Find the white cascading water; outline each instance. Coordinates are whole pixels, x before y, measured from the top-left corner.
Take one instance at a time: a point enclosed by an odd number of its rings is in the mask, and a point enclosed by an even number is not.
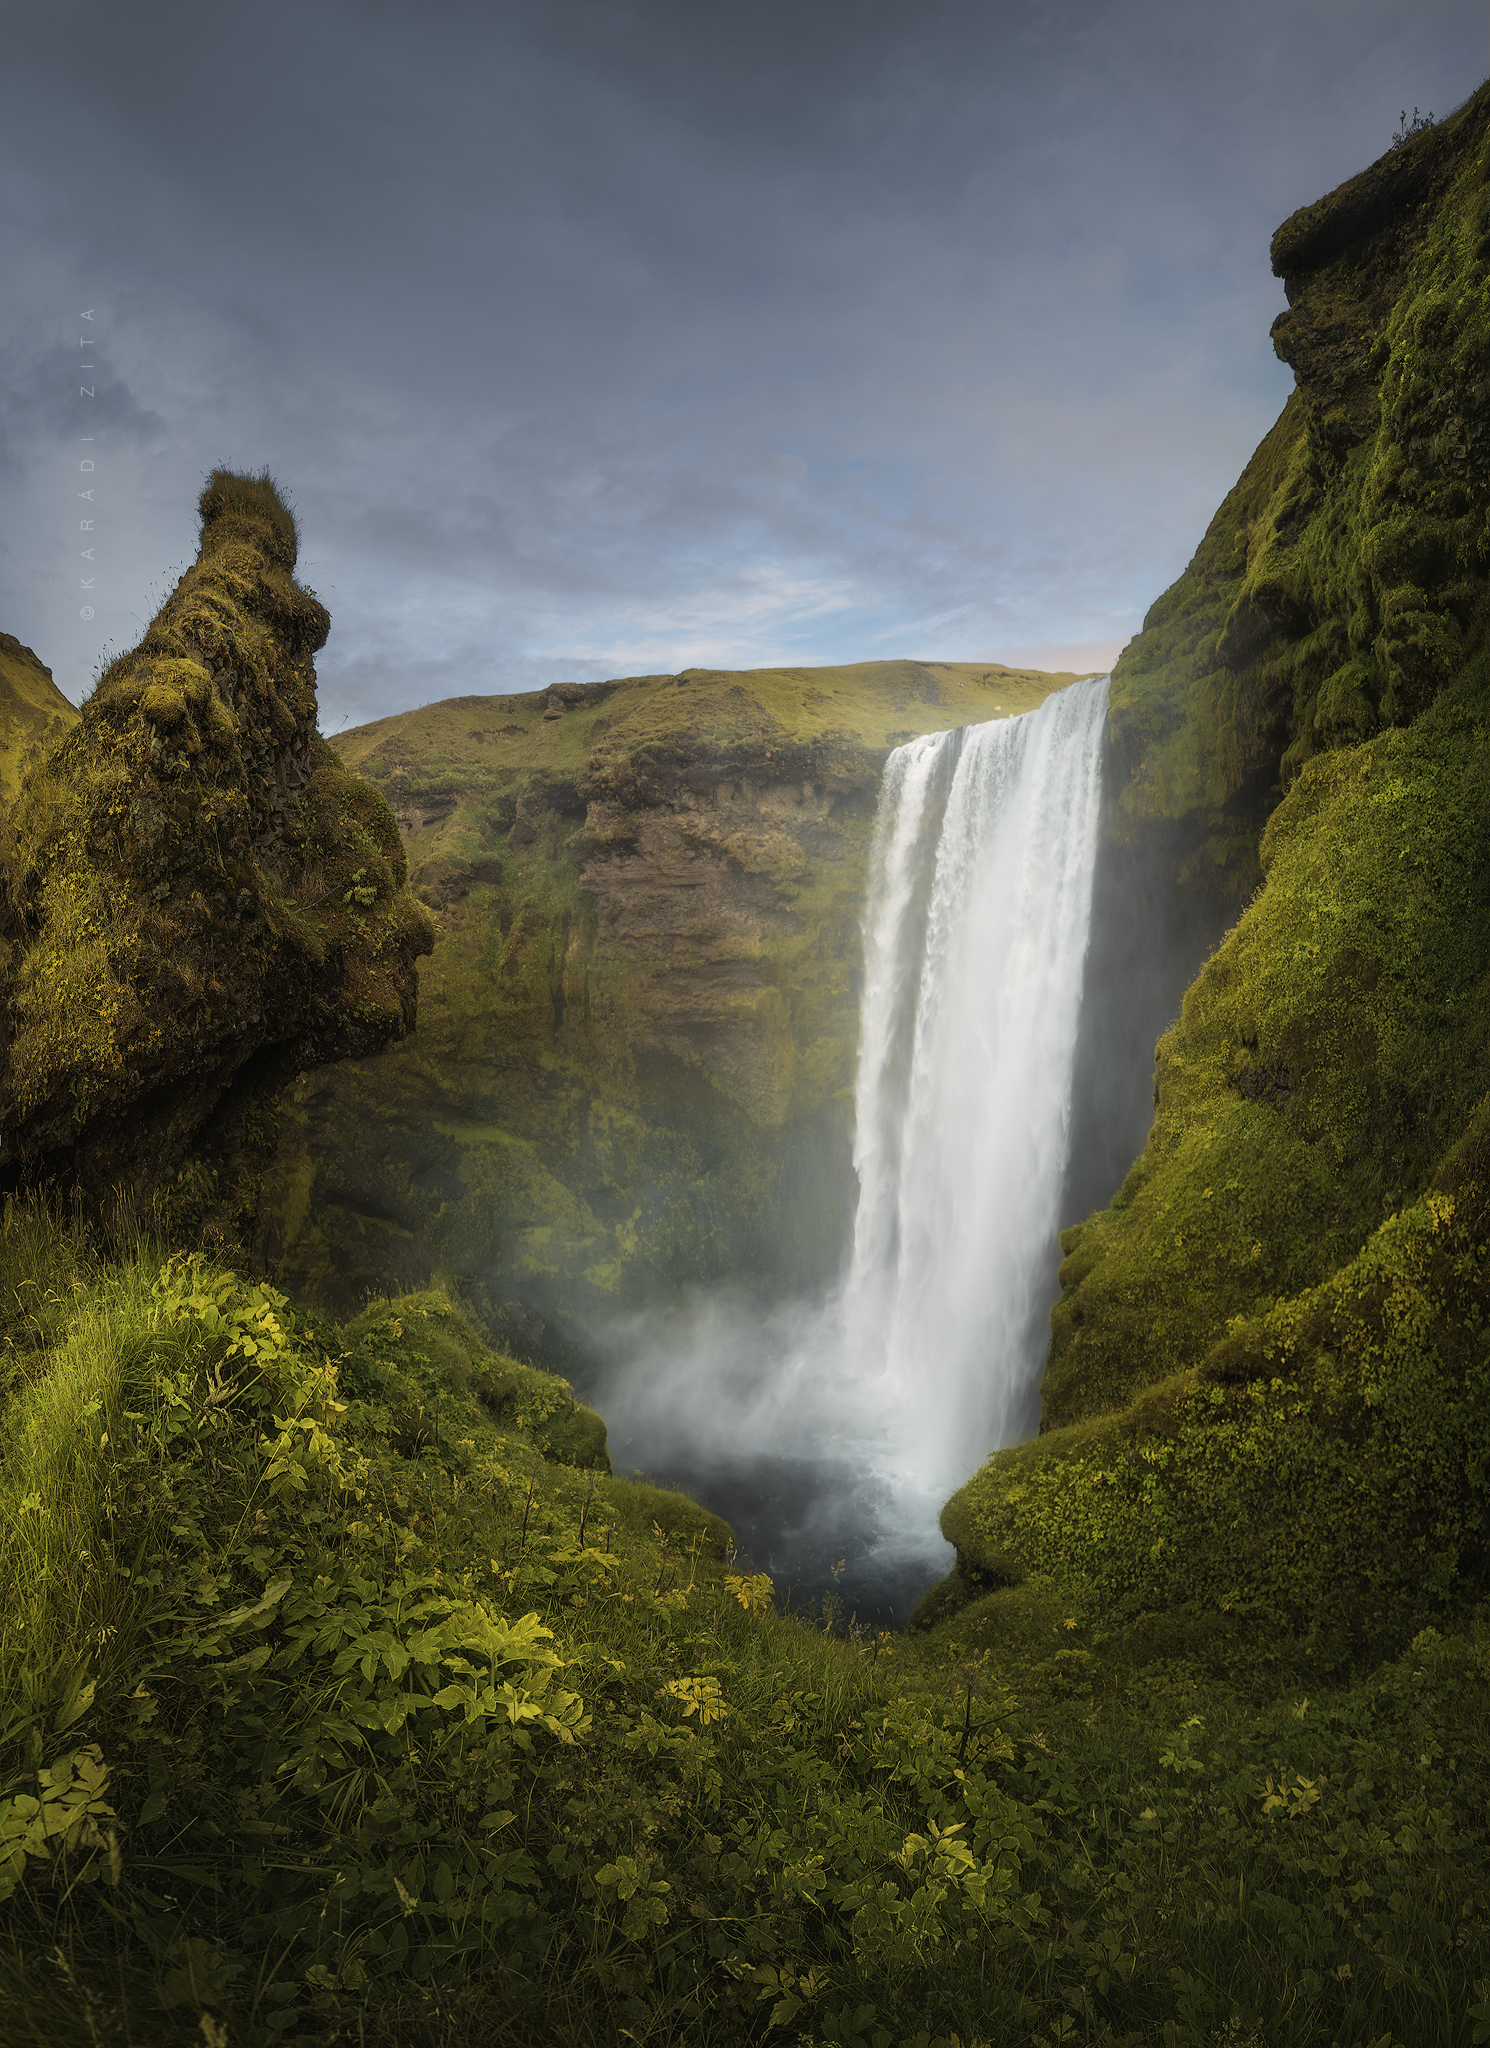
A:
[[[1061,690],[1030,715],[917,739],[891,754],[882,787],[864,928],[865,958],[855,1157],[860,1186],[852,1263],[841,1300],[847,1354],[879,1382],[879,1406],[894,1430],[897,1465],[925,1491],[947,1490],[1025,1421],[1043,1344],[1050,1250],[1068,1158],[1072,1078],[1091,908],[1107,678]]]
[[[1069,1139],[1073,1068],[1089,930],[1108,678],[1058,691],[1029,715],[918,738],[890,754],[881,786],[864,923],[865,966],[854,1158],[860,1184],[851,1268],[827,1304],[784,1305],[768,1316],[717,1297],[695,1303],[666,1330],[649,1319],[619,1337],[615,1370],[600,1396],[619,1455],[691,1480],[735,1521],[762,1492],[775,1503],[754,1534],[757,1564],[813,1582],[817,1554],[857,1549],[873,1584],[928,1578],[950,1558],[935,1529],[939,1505],[991,1450],[1032,1429]]]

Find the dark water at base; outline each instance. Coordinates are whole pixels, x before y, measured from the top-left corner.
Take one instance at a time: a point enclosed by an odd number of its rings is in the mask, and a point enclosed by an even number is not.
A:
[[[768,1571],[776,1581],[777,1603],[793,1612],[821,1613],[824,1600],[837,1599],[842,1623],[875,1629],[901,1629],[921,1597],[953,1567],[954,1553],[933,1534],[912,1554],[888,1530],[893,1504],[889,1487],[866,1478],[862,1467],[810,1458],[777,1457],[700,1470],[648,1469],[645,1476],[655,1484],[678,1487],[731,1525],[739,1551],[738,1571]],[[625,1442],[613,1447],[617,1472],[627,1471]]]

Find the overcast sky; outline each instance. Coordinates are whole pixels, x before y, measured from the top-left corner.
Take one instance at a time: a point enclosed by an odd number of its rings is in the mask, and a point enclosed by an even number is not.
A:
[[[299,510],[303,575],[331,606],[333,634],[320,666],[325,729],[445,696],[656,670],[910,656],[1105,666],[1188,556],[1292,384],[1267,340],[1283,295],[1267,264],[1273,227],[1384,151],[1403,107],[1446,114],[1490,71],[1485,0],[407,0],[49,3],[7,17],[0,232],[0,626],[33,645],[76,701],[107,650],[128,647],[195,546],[194,500],[211,465],[270,466]]]

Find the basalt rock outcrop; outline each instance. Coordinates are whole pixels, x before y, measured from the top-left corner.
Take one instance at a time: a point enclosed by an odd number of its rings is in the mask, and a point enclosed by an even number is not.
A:
[[[431,945],[429,914],[408,894],[399,831],[381,796],[345,768],[317,732],[314,657],[329,631],[326,609],[295,579],[296,525],[269,479],[215,473],[202,496],[200,553],[134,649],[108,667],[72,729],[29,769],[0,836],[0,1168],[6,1180],[69,1182],[96,1205],[120,1190],[132,1206],[163,1199],[178,1226],[214,1214],[223,1229],[251,1222],[255,1153],[268,1149],[275,1096],[287,1077],[320,1061],[370,1052],[408,1031],[415,1013],[415,959]]]
[[[385,793],[404,833],[414,889],[440,918],[440,941],[422,970],[418,1034],[380,1056],[309,1076],[286,1095],[259,1257],[297,1291],[344,1303],[444,1274],[507,1341],[537,1359],[581,1365],[592,1333],[626,1305],[695,1283],[810,1285],[835,1270],[852,1213],[851,1102],[858,1033],[859,921],[880,770],[889,747],[916,733],[1028,710],[1065,678],[976,665],[888,662],[841,669],[688,673],[440,703],[339,737],[341,757]]]

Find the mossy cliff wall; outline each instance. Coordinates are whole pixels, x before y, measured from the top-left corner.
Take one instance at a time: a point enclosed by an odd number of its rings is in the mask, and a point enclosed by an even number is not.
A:
[[[1490,1357],[1485,1333],[1490,1051],[1490,728],[1487,724],[1490,465],[1490,92],[1279,229],[1273,255],[1291,301],[1274,334],[1299,386],[1180,581],[1156,606],[1113,680],[1113,732],[1128,764],[1119,824],[1135,843],[1165,835],[1195,888],[1252,899],[1200,974],[1158,1050],[1155,1120],[1147,1145],[1112,1205],[1068,1232],[1037,1442],[997,1456],[947,1505],[942,1524],[964,1559],[964,1586],[1044,1574],[1138,1606],[1263,1600],[1301,1626],[1325,1611],[1368,1627],[1480,1583],[1486,1570]]]
[[[288,1285],[342,1303],[444,1272],[504,1337],[537,1358],[578,1363],[588,1329],[662,1290],[721,1279],[807,1286],[833,1272],[852,1213],[851,1126],[865,865],[882,764],[890,746],[916,733],[1029,710],[1066,678],[975,665],[893,662],[847,668],[654,676],[512,697],[463,698],[377,723],[337,740],[344,759],[386,793],[404,828],[414,887],[440,916],[440,942],[422,970],[418,1034],[384,1055],[309,1077],[285,1098],[281,1150],[259,1255]]]
[[[288,1075],[321,1060],[371,1051],[410,1028],[415,1008],[414,958],[431,944],[429,915],[408,894],[399,832],[383,799],[342,765],[317,732],[314,656],[327,637],[328,613],[295,579],[296,526],[269,480],[215,473],[201,499],[201,551],[134,649],[108,667],[75,725],[27,773],[0,838],[0,1167],[7,1182],[61,1176],[98,1202],[119,1188],[137,1203],[166,1190],[233,1230],[251,1221],[255,1145],[267,1145],[271,1099]]]

